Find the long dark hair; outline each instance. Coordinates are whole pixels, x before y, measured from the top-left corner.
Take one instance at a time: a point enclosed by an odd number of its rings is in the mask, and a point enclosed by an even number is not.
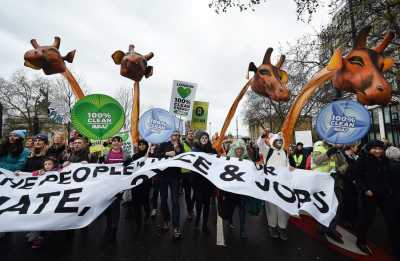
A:
[[[198,135],[198,142],[196,142],[195,146],[196,150],[207,153],[213,153],[213,150],[209,135],[205,132],[203,132]],[[200,140],[202,136],[206,136],[208,137],[208,141],[206,145],[201,144]]]
[[[143,139],[142,139],[140,140],[139,140],[138,144],[143,144],[147,147],[142,151],[140,151],[138,150],[137,154],[139,154],[137,155],[141,157],[145,156],[148,150],[149,146],[147,141]]]
[[[15,158],[19,156],[23,151],[24,150],[24,146],[23,139],[18,137],[15,143],[11,144],[8,137],[6,137],[0,146],[0,157],[7,156],[7,154],[11,154],[11,156]]]

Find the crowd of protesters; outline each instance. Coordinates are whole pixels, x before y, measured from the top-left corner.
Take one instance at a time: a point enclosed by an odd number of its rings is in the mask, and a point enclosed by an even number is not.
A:
[[[255,144],[228,136],[223,145],[227,156],[251,160],[258,164],[265,164],[272,167],[283,167],[312,170],[329,173],[335,180],[335,193],[339,203],[336,216],[328,227],[318,225],[318,230],[324,238],[328,237],[340,244],[344,243],[341,235],[337,230],[338,224],[356,234],[358,248],[367,254],[373,254],[367,243],[368,232],[374,221],[377,208],[381,211],[385,221],[390,241],[398,257],[400,248],[395,236],[399,234],[400,202],[400,194],[397,188],[400,172],[400,149],[391,145],[386,141],[373,140],[363,145],[358,144],[342,146],[320,141],[315,142],[313,148],[305,148],[301,142],[291,147],[288,152],[284,150],[284,140],[280,134],[272,134],[267,129]],[[138,230],[161,210],[162,228],[167,233],[171,228],[173,239],[183,238],[180,221],[181,208],[180,195],[184,192],[186,219],[190,221],[194,218],[194,227],[205,233],[209,233],[208,223],[211,203],[218,198],[218,210],[230,228],[234,230],[233,216],[236,208],[239,216],[240,238],[247,239],[246,226],[246,216],[250,214],[258,214],[264,204],[267,221],[267,230],[272,238],[286,241],[289,236],[287,231],[290,215],[271,202],[262,202],[246,196],[218,190],[208,179],[189,170],[171,167],[129,191],[117,194],[114,201],[105,212],[107,223],[106,233],[114,240],[117,233],[121,209],[121,201],[125,202],[127,218],[134,218]],[[149,144],[144,140],[140,140],[133,156],[124,151],[122,138],[118,136],[112,137],[106,144],[106,149],[101,153],[89,153],[90,141],[73,130],[68,137],[60,132],[53,133],[50,142],[47,134],[41,133],[29,138],[24,130],[13,130],[4,140],[0,146],[0,167],[13,171],[17,176],[19,172],[30,172],[34,175],[42,175],[47,171],[58,170],[72,163],[102,163],[106,164],[121,163],[128,165],[133,161],[143,157],[173,157],[179,154],[192,151],[215,154],[209,134],[201,131],[188,130],[184,138],[176,131],[172,133],[169,141],[157,145]],[[41,248],[45,232],[29,232],[27,238],[33,248]]]

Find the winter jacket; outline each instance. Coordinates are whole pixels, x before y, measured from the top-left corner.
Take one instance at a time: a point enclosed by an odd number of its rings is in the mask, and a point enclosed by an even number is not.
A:
[[[46,156],[44,155],[33,155],[35,156],[28,157],[28,158],[24,167],[23,171],[27,172],[31,172],[43,169],[43,166],[44,160]]]
[[[400,161],[396,160],[390,160],[390,166],[389,164],[390,174],[390,184],[395,185],[396,185],[400,184]],[[396,205],[400,207],[400,190],[398,189],[394,190],[393,191],[393,195],[396,201]]]
[[[53,145],[49,147],[47,151],[47,156],[55,158],[58,162],[58,163],[62,163],[62,158],[64,154],[66,147],[65,145],[57,146]]]
[[[24,148],[24,149],[20,155],[16,157],[14,157],[10,154],[8,154],[5,156],[0,157],[0,168],[3,168],[12,171],[23,170],[23,169],[25,166],[27,159],[31,152],[28,149]]]
[[[369,154],[365,154],[360,157],[354,166],[354,172],[356,185],[360,192],[364,193],[369,190],[373,191],[374,196],[378,198],[386,198],[392,196],[392,187],[390,183],[390,162],[385,156],[379,159]]]
[[[169,157],[166,154],[167,152],[176,150],[175,151],[175,154],[178,155],[182,153],[183,153],[183,146],[180,142],[179,145],[179,149],[177,150],[174,149],[174,146],[172,142],[170,141],[159,144],[161,145],[157,153],[159,158],[165,158]],[[166,169],[163,172],[162,177],[177,177],[178,179],[178,175],[181,174],[181,168],[171,167]]]
[[[72,163],[78,163],[84,161],[88,162],[89,163],[95,163],[97,162],[97,158],[94,154],[90,154],[89,151],[90,150],[84,149],[83,150],[77,151],[72,152],[69,156],[67,160],[68,161],[69,161]]]

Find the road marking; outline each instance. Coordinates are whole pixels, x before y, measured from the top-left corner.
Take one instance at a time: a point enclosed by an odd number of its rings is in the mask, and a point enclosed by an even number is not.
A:
[[[225,243],[224,234],[223,225],[223,221],[221,217],[219,216],[218,211],[218,201],[216,198],[216,211],[217,215],[216,226],[217,229],[216,234],[216,245],[221,246],[226,246]]]

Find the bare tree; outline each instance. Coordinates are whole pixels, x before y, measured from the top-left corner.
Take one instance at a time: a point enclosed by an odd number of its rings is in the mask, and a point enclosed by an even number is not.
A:
[[[49,105],[50,115],[52,115],[53,110],[56,117],[56,119],[52,119],[61,124],[66,124],[69,132],[71,128],[71,114],[73,107],[76,103],[76,99],[67,80],[61,77],[52,82],[52,87],[50,90],[49,96],[50,106]],[[89,94],[90,90],[86,85],[81,77],[77,77],[77,81],[85,94]]]
[[[126,130],[130,129],[130,122],[131,124],[130,117],[133,103],[132,94],[132,89],[128,87],[122,87],[120,88],[119,89],[116,98],[124,109],[125,119],[124,129]]]
[[[11,118],[17,118],[22,119],[27,125],[30,132],[35,132],[35,123],[39,114],[40,110],[48,106],[48,98],[51,82],[41,77],[37,77],[32,80],[28,79],[24,72],[25,71],[16,71],[8,81],[0,77],[0,99],[2,103],[7,109],[8,113]]]

